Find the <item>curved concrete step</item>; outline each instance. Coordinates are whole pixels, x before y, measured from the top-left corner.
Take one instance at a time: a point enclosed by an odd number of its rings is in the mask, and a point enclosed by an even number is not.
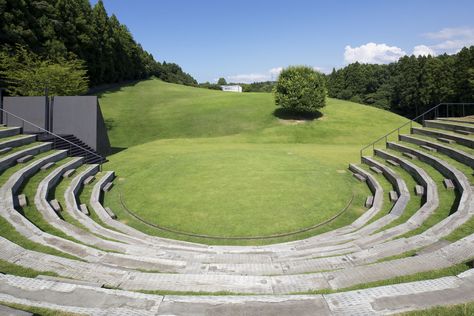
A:
[[[458,131],[456,130],[471,132],[469,133],[474,133],[474,127],[469,124],[461,123],[452,121],[434,120],[425,120],[424,122],[424,126],[432,128],[434,128],[452,131]]]
[[[400,135],[398,140],[418,145],[425,145],[435,149],[439,152],[445,154],[450,157],[462,163],[474,168],[474,156],[467,153],[461,150],[454,148],[450,146],[441,144],[436,142],[432,142],[427,140],[415,137],[411,135]]]
[[[416,134],[423,135],[435,138],[441,138],[455,141],[457,143],[466,146],[470,148],[474,148],[474,139],[457,135],[439,130],[432,130],[421,128],[414,127],[410,130],[412,134]]]

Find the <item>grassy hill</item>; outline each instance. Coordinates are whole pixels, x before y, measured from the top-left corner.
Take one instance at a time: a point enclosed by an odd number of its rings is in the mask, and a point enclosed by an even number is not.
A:
[[[263,93],[234,94],[170,84],[157,80],[149,80],[101,95],[100,101],[104,115],[110,128],[109,135],[113,147],[125,149],[109,157],[110,161],[104,168],[115,170],[119,176],[118,186],[106,201],[127,223],[155,235],[211,243],[264,243],[301,238],[345,224],[353,220],[364,211],[363,202],[369,193],[366,186],[355,181],[346,170],[348,162],[358,162],[359,147],[405,122],[403,118],[388,112],[354,103],[330,99],[320,118],[306,122],[282,120],[272,115],[275,108],[272,95]],[[326,220],[338,213],[354,197],[354,201],[344,215],[335,221],[318,229],[290,237],[259,241],[210,240],[165,232],[146,226],[127,214],[120,201],[120,194],[130,210],[150,222],[176,230],[219,237],[255,236],[285,233],[308,227]]]

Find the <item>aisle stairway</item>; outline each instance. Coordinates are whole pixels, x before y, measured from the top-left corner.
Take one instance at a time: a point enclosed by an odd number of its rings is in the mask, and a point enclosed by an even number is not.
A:
[[[474,119],[467,118],[447,118],[425,121],[424,127],[413,127],[409,135],[400,135],[398,141],[388,141],[385,148],[374,148],[373,156],[363,156],[360,164],[351,164],[348,169],[366,184],[372,193],[371,204],[363,215],[349,225],[302,240],[263,246],[210,246],[147,235],[121,222],[114,212],[100,203],[116,177],[112,171],[100,171],[97,163],[90,164],[82,157],[69,157],[81,153],[54,149],[51,142],[36,143],[34,137],[19,134],[22,129],[0,127],[0,244],[0,261],[56,277],[29,278],[6,274],[0,275],[0,304],[17,304],[49,308],[70,312],[100,315],[180,315],[221,314],[368,315],[389,314],[435,306],[474,301],[474,268],[456,275],[395,285],[397,278],[455,267],[474,259],[474,219],[473,167],[474,163]],[[92,192],[87,202],[78,197],[84,187]],[[171,292],[179,295],[156,295],[139,293],[135,291]],[[389,281],[395,284],[379,287],[371,282]],[[355,287],[369,287],[364,289],[345,291]],[[296,294],[318,292],[331,294]],[[194,295],[201,291],[208,295]]]

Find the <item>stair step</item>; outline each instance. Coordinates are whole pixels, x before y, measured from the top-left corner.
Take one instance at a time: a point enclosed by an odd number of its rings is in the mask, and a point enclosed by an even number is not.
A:
[[[374,196],[368,196],[365,202],[365,207],[368,208],[372,207],[373,205],[374,200]]]
[[[421,145],[420,147],[428,151],[433,152],[437,152],[437,149],[434,148],[427,145]]]
[[[90,176],[84,180],[83,184],[86,185],[90,184],[91,183],[95,180],[95,176]]]
[[[353,173],[353,176],[358,180],[362,182],[365,182],[366,180],[367,179],[363,176],[357,173]],[[104,188],[105,190],[105,187]]]
[[[68,178],[70,177],[75,173],[76,169],[71,169],[67,170],[65,173],[64,171],[63,178]]]
[[[23,208],[23,207],[27,206],[27,199],[25,194],[21,194],[17,196],[18,200],[18,205]]]
[[[397,162],[393,160],[389,159],[385,160],[388,161],[386,162],[394,166],[399,166],[401,165]]]
[[[449,139],[442,137],[438,137],[437,140],[439,140],[441,142],[450,144],[455,143],[455,141],[451,139]]]
[[[443,182],[444,185],[447,190],[454,190],[455,187],[451,179],[444,179]]]
[[[33,159],[35,157],[32,155],[27,155],[22,157],[18,159],[17,158],[17,163],[25,163]]]
[[[459,134],[466,135],[471,135],[471,132],[470,131],[462,130],[457,130],[453,131]]]
[[[424,187],[420,185],[416,185],[415,188],[415,194],[418,196],[423,196],[424,194]]]
[[[62,209],[60,204],[58,200],[54,199],[49,202],[51,206],[56,213],[60,213]]]
[[[109,207],[105,207],[105,210],[109,216],[113,219],[116,219],[117,217],[115,213],[113,213],[113,212]]]
[[[86,215],[89,215],[89,211],[86,204],[81,204],[80,207],[80,211]]]
[[[382,171],[382,169],[381,171],[378,167],[374,166],[371,166],[370,169],[371,170],[375,173],[380,174],[384,173]]]
[[[101,288],[105,284],[101,283],[97,283],[84,281],[57,277],[50,276],[44,275],[39,275],[35,278],[38,279],[57,282],[70,284],[87,286],[90,287],[96,287]]]
[[[13,149],[10,147],[5,147],[1,149],[0,150],[0,155],[3,154],[4,154],[11,151]]]
[[[417,159],[417,156],[416,156],[412,154],[407,152],[403,152],[402,155],[411,159]]]
[[[45,170],[49,169],[56,164],[54,163],[56,162],[50,162],[46,164],[39,169],[44,170]]]
[[[398,196],[397,192],[392,190],[392,191],[389,192],[390,201],[393,202],[394,202],[398,200]]]
[[[112,189],[113,183],[114,182],[109,182],[103,187],[103,191],[106,192],[110,191],[111,187]]]

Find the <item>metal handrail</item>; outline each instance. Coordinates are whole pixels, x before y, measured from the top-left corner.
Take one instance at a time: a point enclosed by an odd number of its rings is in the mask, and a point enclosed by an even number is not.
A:
[[[376,144],[385,138],[385,143],[387,143],[388,136],[396,132],[400,135],[400,129],[410,124],[410,130],[413,126],[413,122],[421,118],[424,120],[424,116],[431,112],[435,111],[435,118],[438,117],[439,112],[438,109],[442,106],[446,106],[446,115],[449,116],[449,108],[451,105],[456,106],[462,106],[463,117],[465,114],[465,106],[474,106],[474,103],[441,103],[437,105],[419,115],[414,118],[403,124],[386,134],[380,137],[374,141],[364,147],[360,149],[360,157],[362,158],[364,150],[370,147],[374,149]]]
[[[24,128],[24,123],[27,123],[40,131],[62,140],[69,144],[69,150],[71,150],[71,145],[82,150],[86,152],[86,157],[85,157],[87,160],[88,154],[90,154],[100,159],[99,161],[100,169],[102,168],[103,161],[104,157],[100,155],[74,143],[60,136],[41,127],[32,122],[29,121],[10,112],[4,109],[0,108],[0,112],[6,113],[7,115],[7,122],[8,120],[8,115],[10,115],[22,121],[23,124],[22,128]]]

